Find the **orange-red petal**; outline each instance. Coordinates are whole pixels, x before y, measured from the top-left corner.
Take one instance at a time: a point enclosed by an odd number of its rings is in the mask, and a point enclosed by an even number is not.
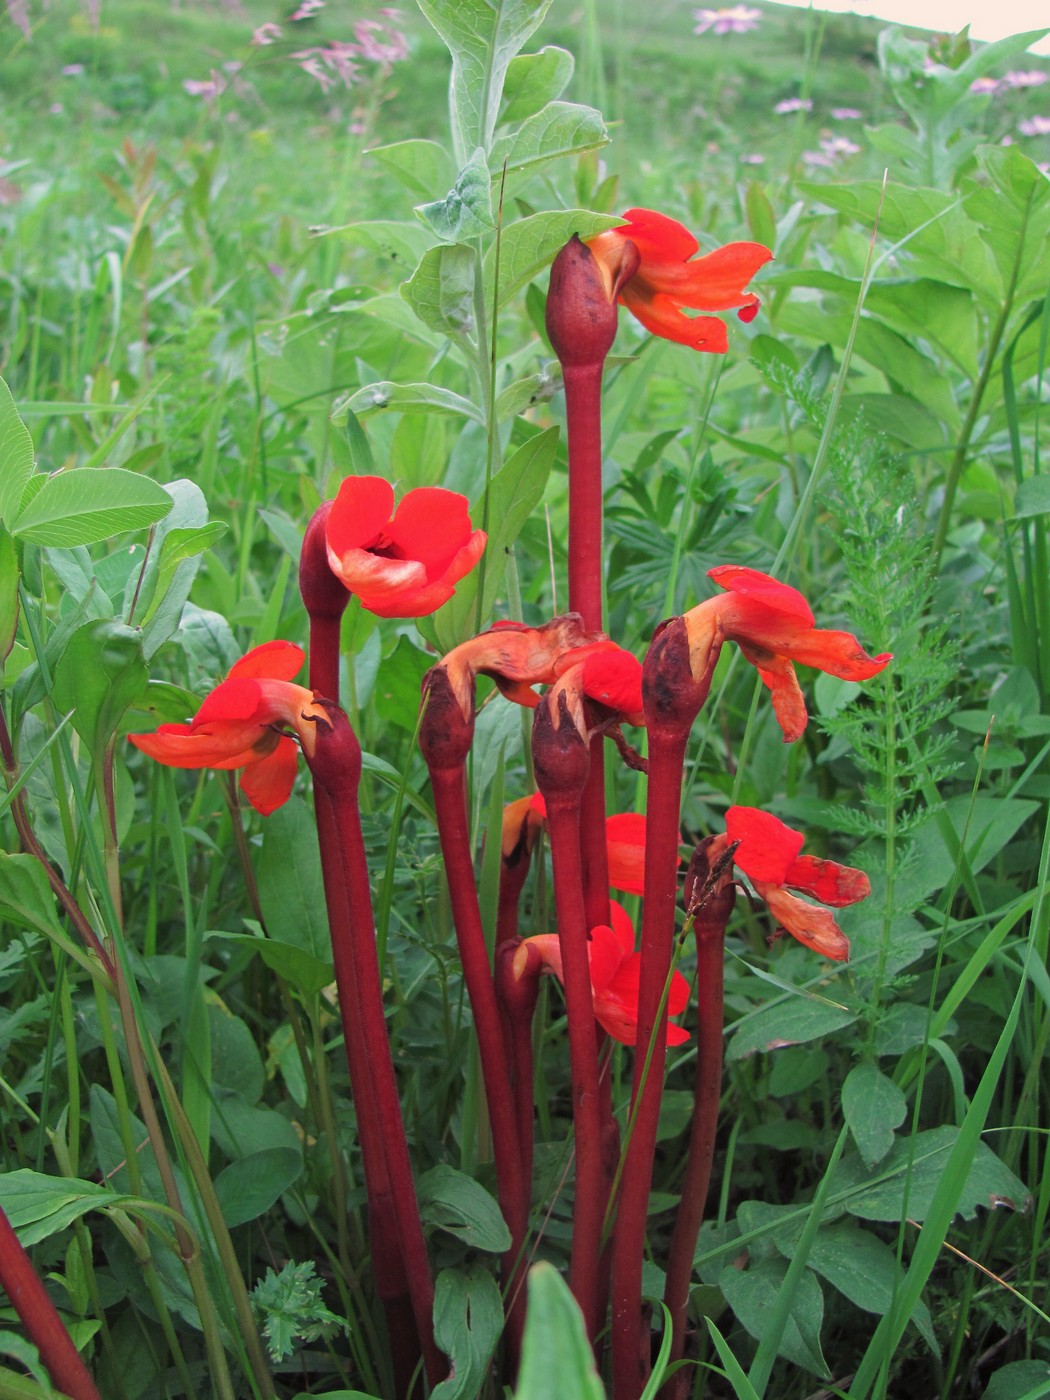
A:
[[[804,945],[833,960],[846,961],[849,956],[849,942],[839,927],[833,915],[826,909],[810,904],[776,885],[768,885],[755,881],[755,889],[765,901],[778,924]]]
[[[637,812],[611,815],[606,820],[606,836],[609,883],[615,888],[625,893],[641,895],[644,891],[645,817]]]
[[[752,880],[766,883],[783,884],[804,843],[804,836],[771,814],[756,808],[732,805],[726,812],[726,832],[731,842],[740,842],[733,858],[735,863]]]
[[[812,895],[823,903],[836,907],[845,907],[866,898],[871,892],[870,880],[865,872],[832,861],[810,856],[798,856],[789,866],[783,883]]]
[[[281,736],[272,752],[252,762],[245,767],[240,779],[240,786],[251,805],[264,816],[268,816],[290,798],[297,772],[299,749],[296,743],[288,736]]]
[[[363,475],[347,477],[341,484],[326,523],[326,536],[329,549],[339,556],[352,549],[365,549],[374,544],[390,520],[394,505],[394,492],[389,482],[378,476]]]
[[[229,679],[242,679],[265,678],[293,681],[305,662],[305,653],[299,645],[282,640],[275,640],[258,646],[248,652],[230,668]]]

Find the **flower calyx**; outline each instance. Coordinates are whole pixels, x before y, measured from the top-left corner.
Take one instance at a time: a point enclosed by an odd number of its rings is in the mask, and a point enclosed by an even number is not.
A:
[[[622,287],[638,270],[640,258],[637,248],[627,239],[619,240],[600,262],[589,246],[574,235],[556,256],[552,266],[546,306],[546,329],[552,346],[564,369],[600,365],[608,355],[616,335],[618,319],[617,299]]]

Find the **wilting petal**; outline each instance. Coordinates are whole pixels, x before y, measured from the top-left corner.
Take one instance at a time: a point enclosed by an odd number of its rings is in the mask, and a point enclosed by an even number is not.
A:
[[[814,621],[812,610],[803,595],[797,590],[760,571],[748,567],[731,565],[721,565],[708,570],[708,577],[722,588],[736,595],[752,599],[777,612],[794,618],[800,628],[811,628]]]
[[[738,644],[745,657],[758,671],[761,679],[771,692],[771,698],[775,716],[782,731],[784,743],[794,742],[804,734],[808,718],[806,704],[792,662],[788,659],[747,644],[741,640]]]
[[[573,665],[583,664],[583,689],[586,696],[627,718],[630,723],[642,723],[642,665],[634,655],[608,639],[568,650],[555,662],[555,673],[560,676]]]
[[[778,886],[755,881],[755,889],[765,901],[778,924],[799,941],[832,960],[845,961],[849,958],[849,942],[828,910],[810,904]]]
[[[280,736],[272,752],[246,766],[240,778],[240,786],[251,805],[264,816],[268,816],[290,798],[296,777],[299,749],[293,740],[286,736]]]
[[[798,663],[810,666],[843,680],[860,681],[868,679],[882,671],[892,658],[892,654],[884,653],[874,657],[867,654],[855,636],[844,631],[812,629],[795,638],[791,649],[792,659]]]
[[[810,894],[824,903],[836,907],[845,907],[866,898],[871,892],[870,880],[863,871],[831,861],[809,856],[798,856],[790,865],[782,883]]]

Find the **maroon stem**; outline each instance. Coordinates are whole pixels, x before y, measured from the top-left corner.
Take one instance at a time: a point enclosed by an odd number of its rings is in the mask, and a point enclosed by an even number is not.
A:
[[[612,1344],[614,1400],[638,1400],[650,1369],[648,1328],[643,1326],[641,1283],[649,1198],[665,1062],[666,1039],[663,1000],[671,966],[674,942],[681,791],[688,727],[649,727],[649,770],[637,1045],[632,1096],[630,1135],[622,1177],[612,1259]]]
[[[588,931],[580,864],[580,806],[564,798],[547,797],[547,821],[552,858],[554,891],[567,1013],[572,1086],[575,1153],[575,1183],[572,1244],[569,1282],[583,1315],[592,1341],[599,1330],[599,1258],[607,1192],[603,1188],[602,1118],[598,1063],[598,1028],[595,1021],[588,952]]]
[[[315,753],[309,760],[315,780],[317,821],[335,965],[354,1098],[359,1118],[367,1181],[370,1165],[377,1190],[374,1200],[369,1182],[370,1217],[381,1233],[373,1241],[378,1286],[381,1272],[389,1290],[406,1286],[429,1381],[433,1386],[447,1374],[447,1366],[433,1339],[433,1285],[417,1201],[383,1007],[382,983],[376,950],[369,877],[357,801],[361,751],[345,716],[332,705],[328,710],[333,729],[319,723]],[[403,1302],[391,1298],[392,1343],[403,1343],[405,1324]],[[388,1228],[392,1213],[398,1250]]]
[[[499,1203],[511,1235],[511,1246],[503,1258],[503,1285],[506,1298],[519,1300],[507,1315],[508,1341],[513,1355],[517,1353],[524,1321],[524,1292],[518,1288],[517,1277],[524,1266],[524,1250],[531,1182],[524,1175],[515,1105],[493,975],[480,912],[469,835],[465,789],[465,767],[461,765],[450,768],[429,767],[436,815],[464,978],[473,1013],[491,1128]]]
[[[603,361],[593,364],[563,366],[566,407],[569,474],[569,608],[583,615],[584,628],[601,631],[603,614],[602,499],[602,467],[600,402]]]
[[[310,640],[309,673],[310,686],[322,696],[339,703],[340,617],[329,615],[312,615],[310,621]]]
[[[697,1239],[702,1224],[711,1176],[722,1084],[724,1001],[724,953],[725,923],[733,904],[731,895],[723,913],[716,908],[707,919],[702,910],[695,922],[697,957],[698,1039],[693,1113],[685,1174],[672,1237],[664,1296],[672,1321],[671,1363],[684,1356],[686,1314]],[[678,1392],[673,1378],[666,1389],[668,1400]],[[688,1377],[687,1369],[675,1374]]]
[[[5,1212],[0,1207],[0,1282],[30,1339],[37,1348],[54,1386],[74,1400],[101,1400],[99,1393],[69,1334]]]

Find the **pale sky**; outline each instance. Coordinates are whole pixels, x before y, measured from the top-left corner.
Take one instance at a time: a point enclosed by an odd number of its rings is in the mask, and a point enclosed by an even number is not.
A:
[[[987,42],[1013,34],[1040,29],[1050,29],[1050,0],[817,0],[815,8],[836,12],[873,16],[886,21],[947,32],[957,32],[969,22],[972,37]],[[1050,35],[1032,48],[1033,53],[1050,54]],[[777,0],[807,8],[809,0]]]

